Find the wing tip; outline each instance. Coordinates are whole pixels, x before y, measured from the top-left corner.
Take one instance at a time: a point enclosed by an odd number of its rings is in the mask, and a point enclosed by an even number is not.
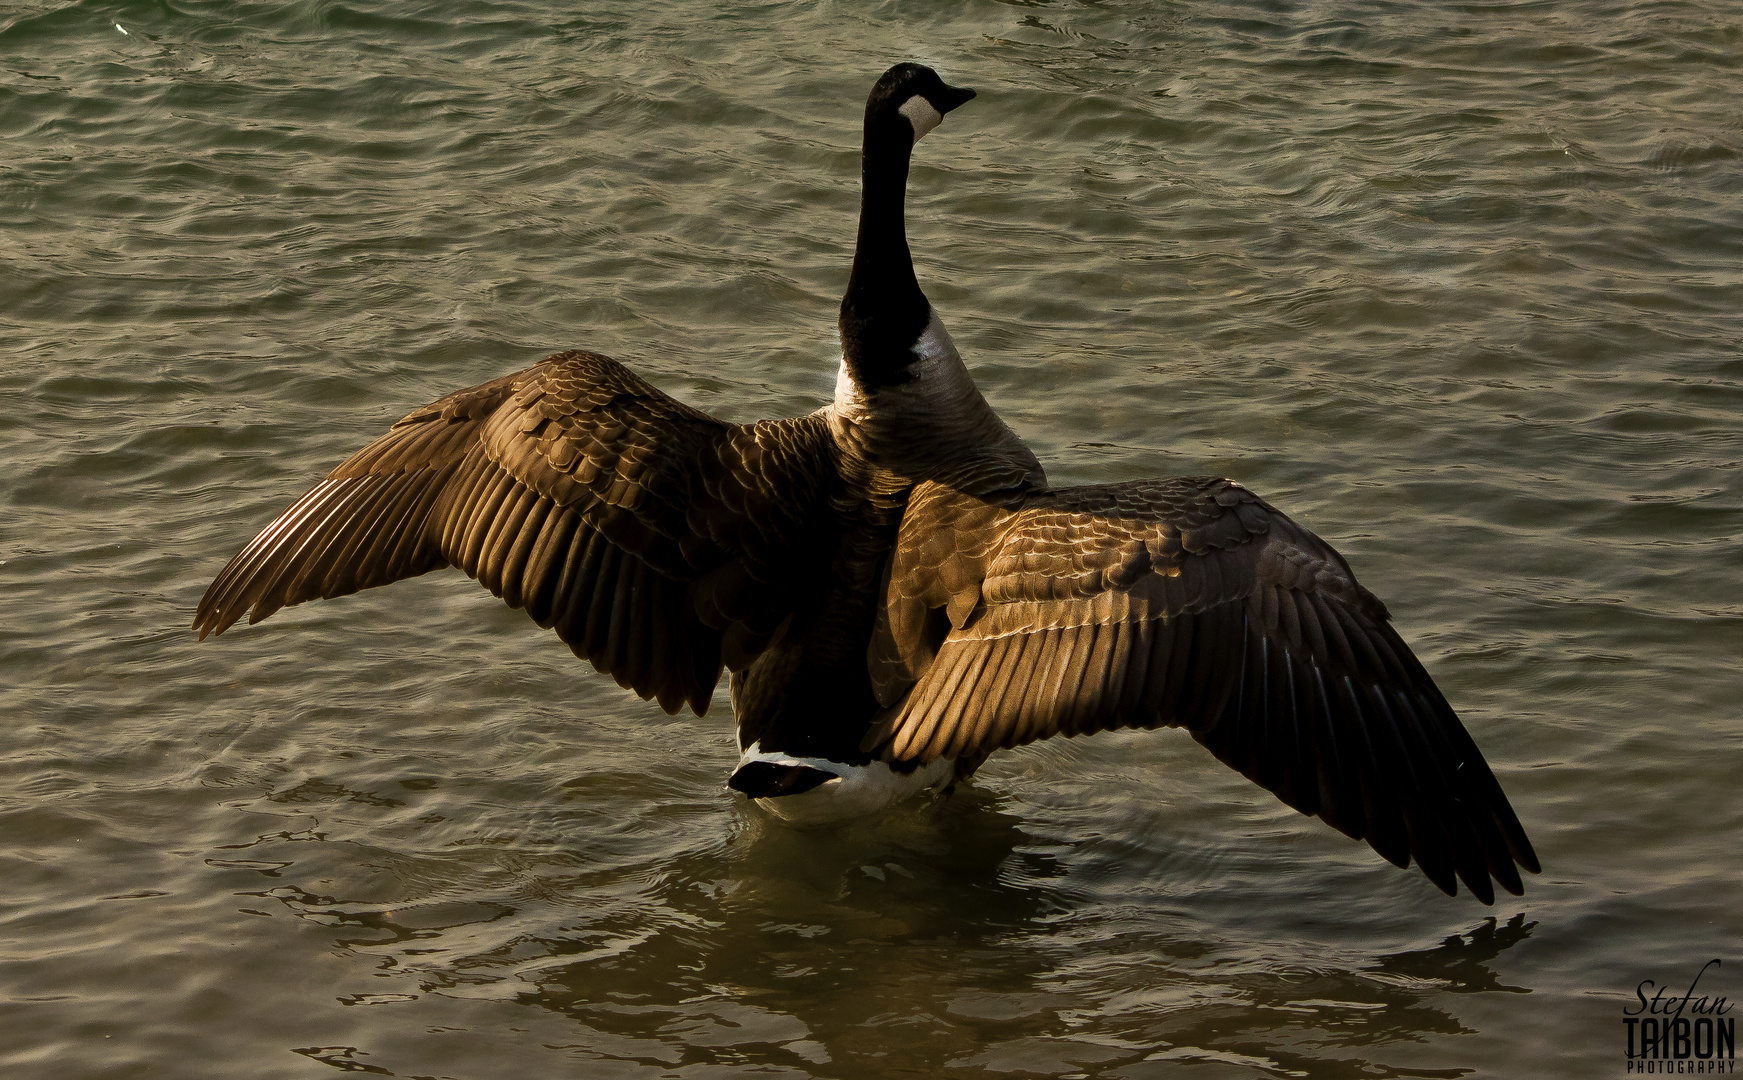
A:
[[[236,622],[241,612],[232,613],[224,609],[218,608],[203,601],[197,609],[190,628],[197,633],[197,641],[202,641],[222,634]]]

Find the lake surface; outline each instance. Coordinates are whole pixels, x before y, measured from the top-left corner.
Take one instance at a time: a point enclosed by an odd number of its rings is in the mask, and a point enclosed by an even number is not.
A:
[[[1622,1077],[1625,1014],[1642,979],[1682,988],[1713,957],[1702,988],[1743,1000],[1743,687],[1743,438],[1743,26],[1732,3],[1541,2],[808,4],[0,0],[0,962],[0,1072],[9,1078],[652,1077]],[[724,690],[703,720],[638,702],[458,573],[292,610],[201,644],[187,628],[200,592],[241,544],[345,455],[421,403],[577,345],[614,355],[680,399],[734,421],[807,412],[827,400],[836,363],[835,310],[852,253],[862,101],[879,71],[910,57],[981,93],[918,148],[908,209],[918,273],[985,392],[1063,485],[1202,471],[1236,477],[1336,544],[1380,597],[1485,750],[1546,868],[1488,910],[1294,813],[1171,730],[1054,742],[998,756],[957,796],[832,833],[782,829],[722,786],[736,758]]]

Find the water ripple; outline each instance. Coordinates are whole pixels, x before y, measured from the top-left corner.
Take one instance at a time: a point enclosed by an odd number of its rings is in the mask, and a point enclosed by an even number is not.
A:
[[[979,3],[940,7],[638,2],[571,12],[521,1],[0,3],[0,383],[7,514],[0,521],[0,811],[5,983],[0,1069],[33,1076],[596,1075],[1592,1076],[1622,1065],[1616,1012],[1639,979],[1676,977],[1736,943],[1737,713],[1743,380],[1736,21],[1722,6],[1671,0],[1291,4]],[[617,355],[673,394],[734,420],[815,409],[833,385],[835,309],[851,254],[862,95],[872,74],[913,55],[982,92],[916,155],[909,231],[923,280],[988,395],[1065,483],[1219,471],[1258,489],[1345,550],[1465,717],[1532,831],[1547,871],[1490,915],[1253,792],[1176,731],[1055,742],[996,759],[957,797],[831,834],[779,829],[721,788],[734,757],[723,693],[708,719],[672,718],[625,695],[469,582],[435,574],[195,644],[185,629],[196,597],[231,549],[355,446],[419,403],[575,344]]]

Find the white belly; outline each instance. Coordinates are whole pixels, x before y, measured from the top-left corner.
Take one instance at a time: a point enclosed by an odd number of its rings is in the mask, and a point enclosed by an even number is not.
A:
[[[880,761],[861,766],[849,765],[829,760],[762,751],[759,744],[753,744],[741,757],[740,765],[755,761],[804,766],[835,774],[834,778],[800,794],[754,799],[759,806],[794,824],[821,824],[872,815],[900,802],[948,786],[954,778],[955,761],[943,758],[903,774]]]

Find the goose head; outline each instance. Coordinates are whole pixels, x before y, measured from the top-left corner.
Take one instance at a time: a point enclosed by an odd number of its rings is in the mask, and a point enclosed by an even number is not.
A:
[[[892,130],[905,121],[908,128],[906,141],[910,147],[939,124],[944,115],[977,96],[974,90],[946,85],[934,69],[921,64],[906,61],[892,67],[881,76],[868,97],[865,117],[868,140],[875,129]]]

